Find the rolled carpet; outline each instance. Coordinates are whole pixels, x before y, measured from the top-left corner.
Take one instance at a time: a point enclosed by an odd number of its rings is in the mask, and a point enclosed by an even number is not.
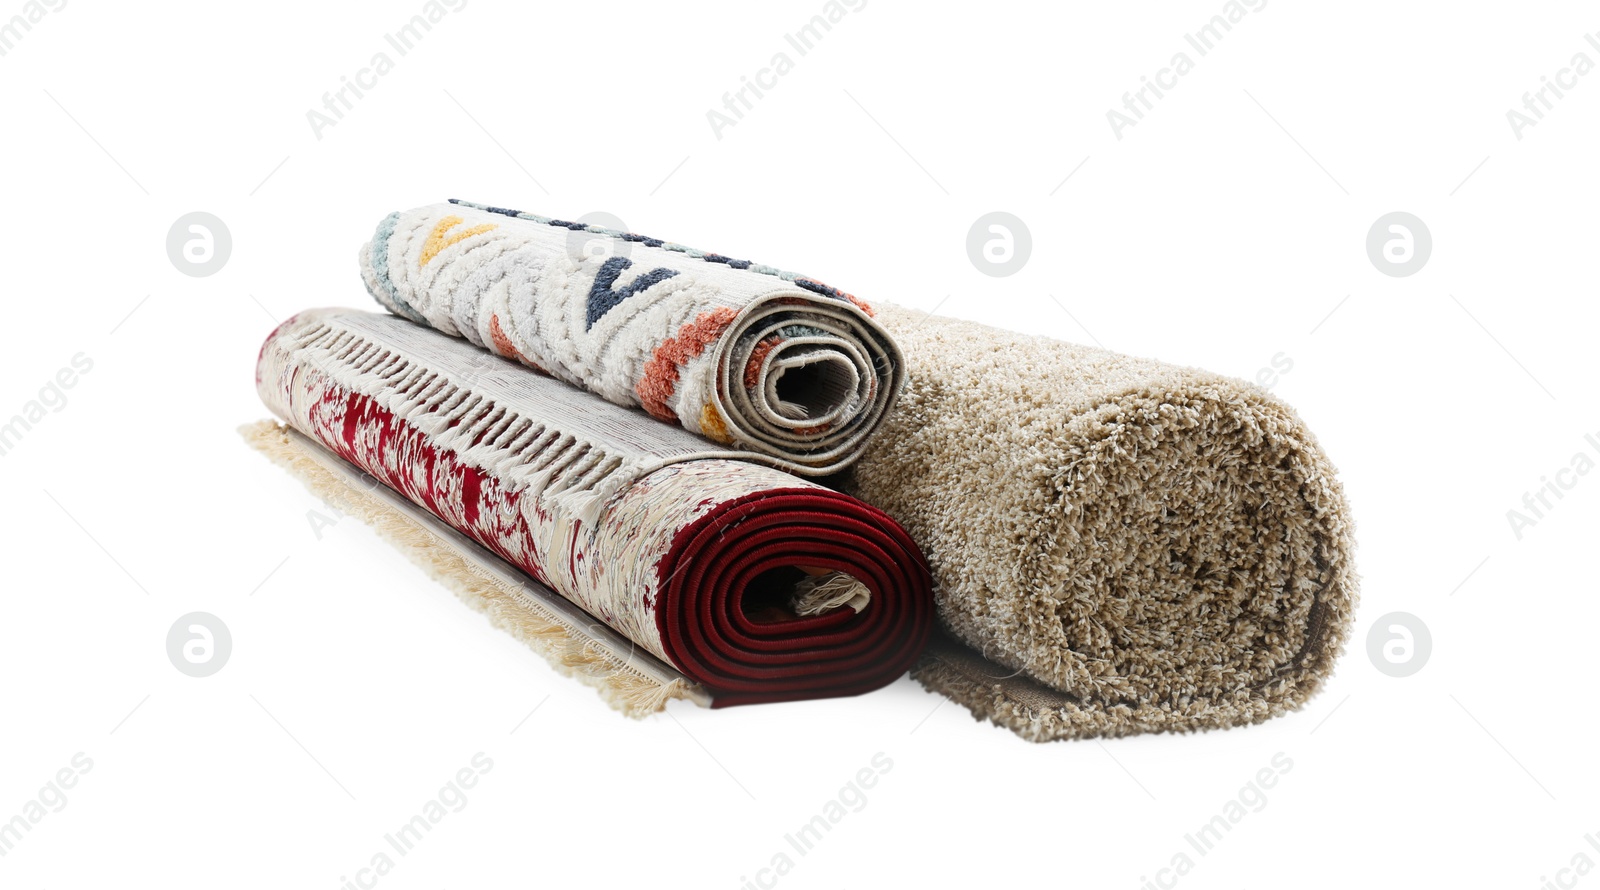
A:
[[[607,402],[401,318],[346,310],[315,310],[297,315],[268,337],[257,363],[257,389],[265,404],[289,425],[562,596],[713,694],[713,706],[855,694],[884,686],[905,672],[923,647],[932,624],[932,603],[926,564],[904,531],[882,512],[836,492],[753,462],[725,460],[707,443],[681,430]]]
[[[455,200],[388,215],[359,255],[368,291],[390,311],[548,373],[619,405],[643,407],[650,414],[721,443],[778,459],[785,470],[810,475],[833,473],[850,462],[896,398],[904,378],[898,351],[859,299],[811,278],[645,236]]]
[[[1191,730],[1257,722],[1305,703],[1328,676],[1347,636],[1356,597],[1351,520],[1334,468],[1293,409],[1258,387],[1211,373],[880,305],[878,318],[905,351],[909,383],[894,412],[846,477],[841,488],[897,518],[927,555],[934,577],[940,632],[914,673],[923,685],[1032,740]]]

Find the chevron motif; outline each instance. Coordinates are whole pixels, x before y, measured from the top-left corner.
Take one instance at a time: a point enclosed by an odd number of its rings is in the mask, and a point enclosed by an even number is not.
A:
[[[419,259],[418,267],[424,266],[446,248],[475,235],[495,229],[495,224],[482,224],[470,227],[452,235],[447,233],[453,228],[465,222],[460,216],[450,215],[441,219],[432,230],[424,243]]]
[[[664,268],[656,268],[638,277],[628,286],[617,291],[612,287],[623,272],[632,266],[631,261],[623,257],[613,257],[606,260],[598,272],[587,297],[585,331],[590,330],[597,321],[623,301],[677,275],[677,271]]]

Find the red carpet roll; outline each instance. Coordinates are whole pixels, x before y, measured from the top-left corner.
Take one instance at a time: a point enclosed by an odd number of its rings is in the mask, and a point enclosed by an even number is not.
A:
[[[738,700],[758,701],[788,698],[854,694],[879,688],[910,666],[925,643],[933,612],[927,570],[917,549],[897,523],[877,509],[833,491],[808,486],[773,489],[723,503],[678,534],[662,568],[667,572],[656,617],[667,658],[687,675]],[[784,591],[782,573],[794,574],[799,563],[859,581],[865,601],[860,613],[847,604],[804,618],[785,614],[782,604],[765,613],[759,600],[764,576]]]
[[[266,404],[288,424],[577,605],[637,645],[711,691],[715,706],[857,694],[887,685],[907,670],[925,645],[934,613],[928,567],[905,531],[884,513],[853,498],[747,460],[735,460],[687,432],[538,375],[456,340],[397,318],[343,310],[319,310],[298,315],[268,337],[258,363],[258,390]]]

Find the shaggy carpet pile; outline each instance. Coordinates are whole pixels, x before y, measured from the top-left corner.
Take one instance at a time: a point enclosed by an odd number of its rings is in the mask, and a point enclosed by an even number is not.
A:
[[[1258,722],[1303,704],[1328,676],[1349,632],[1357,591],[1350,515],[1333,467],[1294,410],[1261,388],[1214,374],[880,304],[878,318],[905,351],[909,383],[895,410],[848,475],[841,488],[897,518],[924,551],[934,574],[940,634],[914,672],[924,685],[965,705],[972,712],[1034,740],[1204,729]]]

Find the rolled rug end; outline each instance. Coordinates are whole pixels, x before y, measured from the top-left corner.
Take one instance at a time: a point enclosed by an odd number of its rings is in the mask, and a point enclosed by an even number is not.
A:
[[[916,319],[903,310],[885,306],[889,328],[916,358],[901,405],[846,479],[843,489],[895,515],[923,548],[934,572],[940,623],[954,643],[934,646],[916,672],[923,683],[1028,736],[1063,738],[1200,729],[1252,723],[1300,706],[1321,687],[1345,645],[1357,597],[1353,526],[1337,473],[1312,433],[1288,405],[1257,386],[1211,373],[956,321]]]

